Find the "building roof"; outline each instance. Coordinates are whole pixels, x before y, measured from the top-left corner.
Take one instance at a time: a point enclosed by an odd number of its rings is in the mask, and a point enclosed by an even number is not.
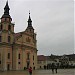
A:
[[[20,31],[19,33],[15,33],[14,36],[14,40],[17,40],[21,35]]]
[[[67,55],[65,56],[69,57],[70,62],[71,61],[75,61],[75,54],[69,54],[71,55]]]
[[[37,57],[38,61],[46,61],[46,59],[44,55],[38,55]]]
[[[62,59],[60,58],[64,56],[62,55],[63,56],[52,55],[50,56],[38,55],[38,61],[52,61],[56,59]],[[71,54],[67,55],[64,55],[68,57],[70,61],[75,61],[75,54]]]
[[[15,38],[21,35],[21,33],[15,33],[14,36]]]
[[[38,55],[37,59],[39,60],[37,61],[53,61],[53,60],[50,56]]]

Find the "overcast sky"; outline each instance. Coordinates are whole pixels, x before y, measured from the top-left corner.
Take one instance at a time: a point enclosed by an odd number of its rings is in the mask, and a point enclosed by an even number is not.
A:
[[[72,0],[8,0],[8,2],[10,9],[10,14],[12,18],[14,23],[15,23],[15,32],[21,32],[25,30],[27,26],[27,22],[29,14],[29,10],[30,10],[32,22],[33,28],[34,26],[35,31],[37,34],[37,44],[38,54],[41,55],[39,54],[49,55],[53,54],[57,55],[70,54],[74,53],[74,1]],[[5,5],[7,0],[0,0],[0,18],[3,15],[4,9],[3,9]]]

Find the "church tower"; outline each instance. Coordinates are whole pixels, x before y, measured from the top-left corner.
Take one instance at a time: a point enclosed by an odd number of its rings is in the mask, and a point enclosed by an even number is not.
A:
[[[29,47],[31,44],[31,48],[28,49],[28,53],[26,54],[27,56],[27,61],[26,64],[27,62],[27,67],[31,66],[34,70],[35,69],[37,68],[37,46],[36,42],[37,44],[36,36],[36,32],[35,34],[34,29],[32,25],[32,21],[30,15],[30,11],[29,13],[29,17],[27,23],[28,21],[28,25],[25,31],[26,35],[27,33],[26,39],[28,43]],[[32,60],[28,60],[30,59],[32,59]],[[29,56],[29,59],[28,58]]]
[[[0,27],[0,57],[1,55],[0,60],[0,68],[4,70],[11,70],[12,68],[12,48],[13,50],[12,46],[14,39],[14,24],[10,21],[12,21],[12,19],[9,13],[10,7],[9,9],[8,1],[7,1],[5,6],[4,9],[4,13],[1,18]]]
[[[12,23],[12,19],[9,13],[10,7],[9,9],[8,1],[7,1],[5,6],[4,8],[4,12],[1,18],[0,27],[0,70],[13,70],[11,69],[16,70],[24,70],[25,68],[29,68],[31,65],[32,69],[37,69],[37,45],[36,42],[37,44],[36,36],[36,32],[35,34],[34,29],[32,25],[32,21],[30,15],[30,11],[29,13],[29,17],[27,23],[28,21],[28,24],[26,30],[21,32],[15,33],[14,32],[14,24]]]

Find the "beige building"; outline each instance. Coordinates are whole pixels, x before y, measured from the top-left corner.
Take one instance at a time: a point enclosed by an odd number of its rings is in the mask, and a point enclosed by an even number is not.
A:
[[[38,55],[37,58],[37,62],[38,60],[37,65],[38,65],[37,68],[40,69],[50,69],[53,62],[54,63],[56,62],[51,58],[50,57],[50,56]]]
[[[37,66],[38,64],[37,68],[40,69],[45,69],[43,68],[47,66],[46,61],[46,57],[43,55],[38,55],[37,58]]]
[[[29,14],[28,25],[25,31],[17,33],[14,32],[14,24],[12,23],[12,19],[9,13],[10,7],[9,9],[8,2],[7,0],[5,7],[4,8],[4,13],[1,18],[0,27],[0,69],[3,70],[22,70],[29,67],[30,65],[33,69],[37,69],[37,46],[36,42],[37,44],[36,38],[36,34],[34,33],[34,29],[32,25],[32,21],[30,16],[30,12]]]

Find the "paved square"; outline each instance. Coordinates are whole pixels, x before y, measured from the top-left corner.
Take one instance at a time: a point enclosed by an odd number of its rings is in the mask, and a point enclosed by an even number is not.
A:
[[[75,69],[58,69],[58,73],[56,74],[57,73],[52,74],[52,71],[50,70],[37,70],[33,71],[33,74],[32,75],[75,75]],[[29,75],[28,71],[6,71],[4,72],[0,72],[0,75]]]

